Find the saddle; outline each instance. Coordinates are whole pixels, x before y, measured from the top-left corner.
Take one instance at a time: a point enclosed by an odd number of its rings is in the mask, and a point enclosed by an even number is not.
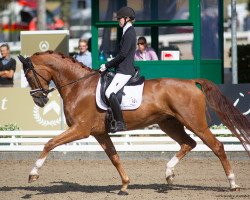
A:
[[[105,95],[105,92],[108,87],[112,81],[115,75],[115,73],[111,71],[105,71],[101,76],[101,89],[100,87],[101,98],[106,105],[109,105],[108,100]],[[144,76],[140,76],[140,70],[139,68],[135,68],[135,75],[131,77],[129,81],[127,82],[125,86],[131,86],[140,85],[145,81],[145,77]],[[122,96],[125,95],[123,91],[124,89],[124,87],[116,93],[119,103],[121,103],[122,99]]]
[[[110,71],[107,71],[102,74],[100,82],[101,82],[101,86],[100,91],[101,98],[106,105],[108,105],[107,112],[105,118],[105,123],[107,128],[109,132],[114,133],[115,131],[117,121],[115,120],[114,115],[112,110],[109,106],[108,100],[105,95],[105,92],[108,87],[112,81],[115,75],[115,73]],[[139,69],[140,68],[136,68],[136,71],[134,76],[130,78],[130,79],[126,85],[120,90],[116,93],[119,103],[121,104],[123,95],[125,95],[123,91],[125,86],[132,86],[144,84],[143,83],[145,79],[144,76],[140,76]]]

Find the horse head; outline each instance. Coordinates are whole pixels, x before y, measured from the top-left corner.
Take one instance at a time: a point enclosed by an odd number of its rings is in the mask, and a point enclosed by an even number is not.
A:
[[[52,90],[49,90],[49,83],[51,79],[48,79],[48,75],[46,74],[46,70],[41,70],[39,71],[38,67],[34,66],[30,57],[25,58],[21,55],[18,56],[18,57],[21,62],[22,62],[23,66],[24,73],[27,80],[31,89],[30,94],[32,97],[35,104],[40,107],[44,107],[48,101],[50,99],[46,96],[48,96],[48,93]]]

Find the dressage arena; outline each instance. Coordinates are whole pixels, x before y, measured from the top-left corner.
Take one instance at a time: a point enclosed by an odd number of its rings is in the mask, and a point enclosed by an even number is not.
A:
[[[93,200],[100,199],[119,199],[123,200],[140,199],[204,199],[208,200],[223,199],[250,199],[250,162],[246,152],[230,152],[229,157],[236,176],[236,182],[243,188],[239,191],[233,192],[229,190],[229,184],[221,165],[220,161],[210,152],[204,153],[198,153],[198,156],[191,153],[180,162],[175,168],[175,180],[172,186],[167,185],[165,178],[165,166],[170,157],[173,155],[173,152],[168,152],[160,156],[153,153],[147,153],[141,156],[135,153],[131,153],[128,155],[121,154],[121,158],[131,180],[128,190],[129,196],[117,196],[121,185],[120,178],[116,170],[107,157],[101,152],[101,156],[95,156],[95,153],[80,152],[76,157],[70,155],[66,156],[61,153],[61,155],[55,156],[51,153],[40,172],[40,178],[35,182],[28,184],[28,175],[32,167],[39,152],[34,152],[24,158],[18,152],[14,155],[3,155],[6,153],[1,153],[0,168],[1,179],[0,180],[0,199],[9,199],[14,200],[23,199],[54,200],[89,199]]]

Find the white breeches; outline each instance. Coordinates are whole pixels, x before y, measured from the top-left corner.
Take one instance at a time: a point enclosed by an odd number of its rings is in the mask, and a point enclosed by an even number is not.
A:
[[[114,76],[114,77],[112,81],[107,89],[105,93],[106,96],[109,100],[110,95],[113,93],[115,93],[116,94],[129,80],[132,76],[130,75],[126,75],[118,73]]]

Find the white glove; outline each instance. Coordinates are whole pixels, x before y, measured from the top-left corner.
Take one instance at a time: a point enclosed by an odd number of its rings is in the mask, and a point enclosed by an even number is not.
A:
[[[105,65],[106,64],[101,64],[100,68],[99,69],[100,74],[101,73],[105,71],[107,68]]]

